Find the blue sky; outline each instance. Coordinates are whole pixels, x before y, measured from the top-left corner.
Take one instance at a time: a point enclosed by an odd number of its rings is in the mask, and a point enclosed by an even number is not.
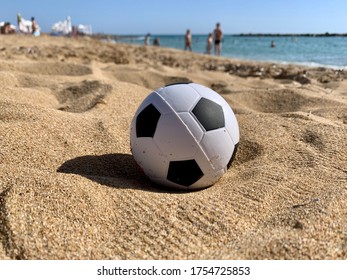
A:
[[[27,20],[34,15],[44,32],[49,32],[53,23],[64,20],[67,16],[71,16],[73,24],[91,24],[94,32],[99,32],[115,34],[143,34],[149,32],[153,34],[183,34],[188,27],[195,34],[205,34],[211,31],[215,26],[216,22],[220,22],[225,33],[301,33],[347,33],[347,0],[341,0],[198,0],[176,0],[172,1],[160,0],[149,0],[145,1],[135,0],[99,0],[95,1],[67,0],[52,1],[44,0],[7,0],[3,0],[0,9],[0,21],[9,21],[15,24],[17,11]]]

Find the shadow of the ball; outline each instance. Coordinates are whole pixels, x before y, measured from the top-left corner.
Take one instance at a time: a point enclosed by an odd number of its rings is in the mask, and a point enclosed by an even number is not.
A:
[[[136,162],[134,158],[131,154],[115,153],[116,154],[93,155],[87,155],[78,157],[68,160],[61,165],[57,170],[58,173],[74,174],[82,176],[88,179],[103,185],[114,188],[126,188],[152,192],[167,193],[183,193],[197,191],[188,188],[180,190],[176,188],[168,187],[156,184],[148,179],[148,178]]]

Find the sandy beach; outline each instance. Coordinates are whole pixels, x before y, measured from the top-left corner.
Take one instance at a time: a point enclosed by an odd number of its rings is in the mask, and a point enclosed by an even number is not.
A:
[[[0,38],[0,259],[311,259],[347,259],[347,71],[242,61],[150,46],[103,43],[87,37],[74,39],[60,37],[7,35]],[[144,98],[155,89],[166,84],[180,81],[191,81],[205,85],[220,93],[234,110],[240,127],[240,145],[233,165],[223,177],[212,187],[197,192],[172,192],[154,187],[138,167],[130,151],[130,124],[136,110]]]

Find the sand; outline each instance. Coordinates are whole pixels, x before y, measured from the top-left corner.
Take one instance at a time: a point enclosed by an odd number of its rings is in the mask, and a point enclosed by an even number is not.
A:
[[[70,39],[45,36],[38,37],[14,35],[0,37],[0,259],[346,259],[347,252],[347,72],[321,68],[310,68],[241,61],[162,48],[103,43],[87,38]],[[226,99],[233,109],[239,122],[241,136],[239,149],[233,164],[226,174],[212,187],[197,192],[175,192],[154,187],[137,166],[131,154],[129,142],[130,123],[138,106],[149,93],[160,86],[176,81],[193,81],[215,89]]]

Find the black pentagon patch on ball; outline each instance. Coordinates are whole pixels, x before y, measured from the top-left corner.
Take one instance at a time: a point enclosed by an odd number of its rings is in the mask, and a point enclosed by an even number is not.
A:
[[[215,102],[205,98],[201,98],[194,108],[192,112],[201,124],[206,130],[207,131],[216,129],[224,127],[225,125],[224,115],[222,106],[216,103]]]
[[[136,133],[137,137],[153,137],[155,133],[158,122],[161,115],[159,111],[151,104],[150,104],[139,113],[136,120]]]
[[[203,173],[198,165],[195,160],[185,160],[181,161],[172,161],[170,162],[168,171],[167,180],[177,184],[182,185],[187,187],[193,184],[200,179],[203,175]]]

